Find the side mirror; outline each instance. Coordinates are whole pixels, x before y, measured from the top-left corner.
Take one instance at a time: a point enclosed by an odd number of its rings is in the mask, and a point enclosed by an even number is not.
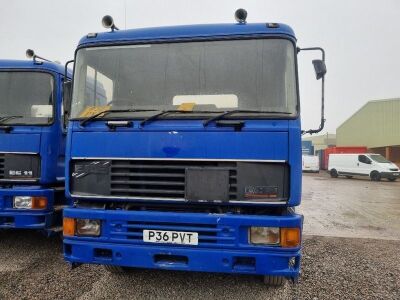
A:
[[[322,60],[313,60],[312,62],[313,64],[316,76],[317,81],[318,80],[324,77],[327,71],[327,69],[324,61]]]
[[[297,48],[297,52],[304,51],[320,51],[321,53],[322,59],[317,59],[312,61],[314,68],[317,80],[322,79],[321,82],[321,119],[319,127],[316,129],[302,130],[301,133],[304,134],[313,134],[321,132],[323,130],[325,123],[324,110],[325,96],[324,98],[325,92],[325,74],[327,73],[327,69],[325,63],[325,51],[320,47],[311,47],[309,48]]]
[[[63,82],[63,107],[65,119],[67,119],[69,114],[71,103],[72,94],[71,96],[72,89],[72,81],[68,80],[67,80]]]

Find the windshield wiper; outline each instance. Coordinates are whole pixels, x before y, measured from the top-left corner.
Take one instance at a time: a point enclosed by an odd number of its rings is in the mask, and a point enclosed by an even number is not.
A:
[[[111,113],[117,113],[136,112],[141,112],[154,111],[158,111],[155,109],[112,109],[100,112],[99,112],[88,117],[82,120],[80,123],[81,126],[84,126],[92,121],[98,117],[101,116],[103,117]]]
[[[238,113],[251,113],[270,114],[285,114],[289,115],[291,114],[290,112],[278,111],[267,111],[249,110],[230,110],[232,111],[227,111],[222,113],[218,115],[208,119],[203,122],[203,126],[205,127],[206,126],[212,122],[223,119],[228,116]]]
[[[22,118],[24,117],[19,115],[15,115],[13,116],[6,116],[1,118],[0,120],[0,124],[4,124],[4,122],[5,122],[12,119],[17,118]]]
[[[215,111],[202,111],[198,110],[194,111],[176,110],[163,110],[165,111],[161,111],[161,112],[147,118],[140,122],[140,127],[143,127],[145,124],[150,123],[162,116],[172,113],[181,113],[183,114],[188,113],[186,114],[193,113],[218,113]]]

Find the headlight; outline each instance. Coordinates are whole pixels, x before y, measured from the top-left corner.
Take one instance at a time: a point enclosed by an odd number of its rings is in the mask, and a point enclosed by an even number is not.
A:
[[[280,232],[279,227],[251,227],[250,230],[250,242],[253,244],[274,245],[275,245],[279,244],[280,240]]]
[[[32,207],[32,197],[28,196],[15,196],[13,200],[13,207],[19,209],[31,209]]]
[[[301,239],[300,228],[290,228],[268,227],[250,227],[250,243],[257,245],[275,245],[283,247],[297,247],[301,244]]]
[[[100,234],[101,223],[100,220],[84,219],[76,219],[76,235],[79,236],[99,236]]]
[[[47,207],[48,201],[46,197],[42,197],[22,196],[15,196],[13,199],[13,207],[17,209],[44,209]]]

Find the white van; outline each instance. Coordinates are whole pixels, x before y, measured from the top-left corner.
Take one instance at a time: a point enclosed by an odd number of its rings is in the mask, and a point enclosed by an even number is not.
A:
[[[350,179],[354,176],[368,176],[373,181],[378,181],[382,178],[386,178],[390,181],[394,181],[400,177],[400,172],[398,167],[393,163],[387,160],[379,154],[367,153],[362,154],[329,154],[329,161],[328,170],[332,178],[340,176],[345,176]]]
[[[319,158],[318,156],[308,155],[303,155],[302,158],[302,171],[305,172],[314,172],[318,173],[319,171]]]

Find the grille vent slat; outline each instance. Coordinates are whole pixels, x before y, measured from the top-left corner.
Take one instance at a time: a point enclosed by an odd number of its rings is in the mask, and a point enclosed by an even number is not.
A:
[[[179,161],[157,160],[111,160],[111,187],[110,191],[112,196],[145,197],[149,197],[163,199],[167,198],[183,200],[185,197],[185,173],[187,168],[217,168],[226,169],[230,171],[229,186],[229,196],[230,200],[237,200],[237,162],[215,161]]]
[[[3,179],[4,177],[4,161],[5,163],[4,159],[5,161],[4,153],[0,153],[0,179]]]

